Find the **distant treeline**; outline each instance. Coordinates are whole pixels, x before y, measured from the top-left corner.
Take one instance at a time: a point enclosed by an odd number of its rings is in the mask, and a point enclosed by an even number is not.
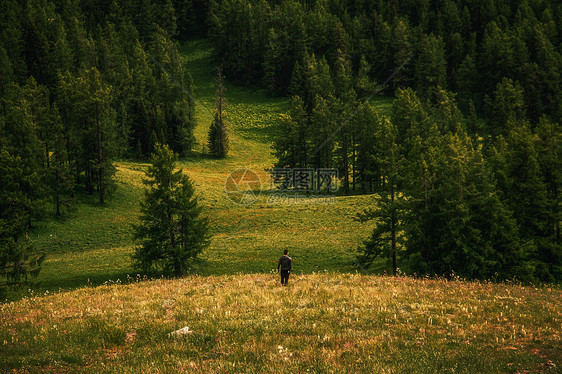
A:
[[[345,194],[353,190],[379,192],[375,207],[358,214],[358,220],[377,220],[377,227],[361,249],[360,260],[367,266],[380,256],[391,258],[395,272],[398,266],[420,274],[457,274],[465,277],[557,281],[562,279],[560,231],[561,213],[560,192],[562,180],[562,138],[560,123],[562,112],[562,4],[558,1],[457,0],[421,1],[320,0],[312,1],[221,0],[211,3],[209,30],[218,60],[229,78],[244,84],[263,85],[273,95],[289,95],[292,109],[283,120],[275,147],[279,167],[339,167]],[[385,118],[366,100],[375,92],[396,96],[391,111]]]
[[[243,84],[262,84],[273,93],[300,95],[298,88],[291,85],[314,56],[319,61],[324,58],[333,75],[343,63],[349,75],[360,81],[355,88],[359,96],[370,93],[372,87],[361,80],[368,76],[376,86],[384,82],[404,63],[403,69],[384,87],[384,92],[392,94],[397,87],[411,87],[423,93],[436,86],[458,93],[458,99],[464,112],[469,112],[473,104],[479,114],[487,114],[491,109],[489,103],[498,84],[505,78],[517,81],[524,92],[524,101],[527,117],[536,122],[544,113],[557,120],[562,115],[561,96],[561,62],[562,4],[555,0],[395,0],[391,1],[353,0],[287,0],[283,1],[253,0],[217,0],[210,2],[209,33],[214,43],[216,54],[228,78]]]
[[[194,104],[191,78],[178,51],[176,39],[205,32],[206,1],[137,1],[3,0],[0,14],[0,273],[16,280],[30,269],[32,261],[27,259],[29,249],[23,238],[33,219],[48,210],[60,215],[69,207],[76,193],[96,194],[101,204],[113,186],[114,160],[118,157],[146,158],[157,142],[169,145],[172,150],[181,155],[189,153],[194,143],[193,130],[195,125]]]

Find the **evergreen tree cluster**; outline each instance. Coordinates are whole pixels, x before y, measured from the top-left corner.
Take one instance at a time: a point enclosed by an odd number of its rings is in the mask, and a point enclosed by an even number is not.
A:
[[[175,39],[192,33],[200,21],[195,11],[202,6],[202,1],[97,1],[35,0],[23,1],[7,0],[2,2],[0,17],[0,154],[2,171],[0,187],[0,271],[16,280],[23,274],[22,268],[34,269],[25,235],[35,218],[48,210],[61,214],[70,206],[76,192],[83,190],[98,197],[100,204],[113,187],[114,161],[116,157],[148,157],[157,142],[168,144],[171,149],[182,156],[189,153],[194,143],[193,130],[195,125],[194,104],[191,78],[179,53]]]
[[[491,95],[504,79],[511,79],[524,93],[523,105],[530,120],[537,122],[544,113],[558,122],[562,115],[562,43],[562,5],[556,0],[476,0],[398,0],[388,1],[346,0],[288,0],[284,1],[252,0],[213,0],[209,12],[209,34],[214,43],[216,56],[227,77],[243,84],[262,84],[273,94],[292,95],[297,92],[291,85],[292,77],[299,74],[313,54],[318,62],[324,59],[333,74],[342,62],[348,67],[350,76],[354,78],[356,92],[360,97],[372,91],[372,87],[364,81],[366,77],[375,82],[383,83],[404,65],[400,72],[382,88],[391,95],[397,87],[411,87],[424,97],[437,86],[458,93],[459,106],[464,113],[474,110],[480,115],[492,117]],[[488,131],[503,131],[492,122]]]
[[[452,92],[436,88],[430,97],[423,99],[411,88],[397,89],[390,116],[382,116],[368,101],[361,103],[353,100],[353,91],[338,93],[337,80],[331,81],[327,73],[318,80],[303,78],[303,86],[319,85],[314,95],[292,96],[290,112],[283,119],[275,146],[278,167],[335,167],[339,169],[344,192],[376,192],[376,209],[366,209],[357,216],[359,221],[376,220],[376,228],[360,250],[362,263],[369,267],[379,256],[392,259],[394,273],[398,265],[418,274],[458,275],[470,278],[490,278],[507,279],[515,276],[523,280],[558,281],[562,278],[562,248],[560,239],[561,209],[560,191],[562,179],[562,128],[544,114],[536,124],[520,113],[521,94],[510,79],[503,80],[494,94],[493,106],[501,115],[487,120],[463,115]],[[503,131],[497,134],[487,134],[479,124],[501,119]],[[308,63],[309,70],[322,64]]]
[[[562,278],[562,251],[560,239],[561,206],[560,199],[562,136],[560,132],[562,51],[560,18],[562,7],[555,1],[396,1],[298,1],[270,2],[263,0],[225,0],[211,4],[209,29],[218,58],[228,76],[245,84],[262,84],[273,94],[290,95],[291,109],[283,118],[275,148],[278,167],[339,168],[344,194],[353,190],[378,193],[377,209],[367,209],[356,217],[360,220],[377,219],[377,227],[362,248],[361,260],[368,265],[381,255],[392,259],[395,272],[398,265],[420,274],[453,274],[474,278],[518,278],[527,280],[558,281]],[[395,96],[390,118],[382,117],[369,102],[370,95],[381,91]]]

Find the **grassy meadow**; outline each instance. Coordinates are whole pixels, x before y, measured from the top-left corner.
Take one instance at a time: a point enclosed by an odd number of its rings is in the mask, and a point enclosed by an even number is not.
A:
[[[353,221],[354,214],[375,201],[375,196],[339,196],[316,200],[291,198],[275,199],[266,171],[274,164],[271,145],[281,114],[288,110],[288,99],[268,97],[263,91],[227,85],[226,94],[231,133],[229,157],[220,161],[207,156],[205,143],[214,108],[214,74],[209,43],[203,39],[186,42],[181,49],[194,79],[198,121],[195,152],[179,164],[194,183],[205,214],[211,219],[213,239],[188,277],[180,279],[145,279],[136,273],[129,258],[134,249],[132,225],[137,222],[146,163],[123,160],[117,162],[117,188],[104,206],[97,205],[94,198],[83,196],[68,218],[39,221],[29,235],[37,248],[48,254],[34,287],[19,290],[0,306],[0,372],[168,373],[173,372],[214,373],[299,373],[363,372],[368,373],[495,373],[558,372],[562,366],[562,292],[559,287],[538,287],[429,279],[361,275],[355,261],[357,247],[374,226]],[[230,173],[244,167],[256,173],[261,180],[262,192],[251,205],[236,204],[225,194],[225,183]],[[288,248],[294,261],[294,272],[287,287],[279,287],[274,270],[278,256]],[[372,100],[382,113],[388,113],[392,99],[378,96]],[[190,333],[173,337],[169,333],[188,326]],[[379,270],[391,269],[382,261]]]
[[[194,80],[197,103],[198,124],[195,135],[198,143],[192,156],[180,161],[180,166],[193,181],[205,214],[211,219],[213,238],[211,244],[192,271],[200,275],[250,273],[269,273],[276,265],[276,260],[285,248],[290,250],[297,273],[310,273],[314,271],[356,271],[355,255],[357,247],[367,236],[372,226],[353,222],[353,215],[375,200],[373,196],[340,196],[324,199],[302,199],[292,195],[277,200],[266,171],[274,165],[271,144],[281,115],[288,110],[288,100],[283,98],[270,98],[262,91],[227,84],[228,115],[231,132],[229,157],[219,160],[206,156],[207,133],[213,115],[215,95],[214,71],[211,60],[212,49],[206,40],[200,39],[185,43],[181,49]],[[95,198],[81,197],[73,212],[66,219],[47,219],[38,223],[30,236],[36,247],[48,254],[36,283],[39,291],[53,291],[70,289],[88,284],[97,285],[136,275],[130,260],[130,255],[134,249],[132,225],[137,222],[143,187],[142,180],[147,163],[121,160],[117,164],[117,187],[105,206],[98,206]],[[225,183],[230,173],[244,167],[257,174],[261,180],[262,192],[253,204],[241,205],[230,200],[225,192]],[[390,98],[377,98],[376,102],[383,112],[391,106]]]
[[[287,287],[280,287],[272,274],[189,276],[183,279],[142,281],[130,278],[126,283],[82,288],[70,292],[27,297],[20,301],[0,305],[0,369],[19,372],[156,373],[186,372],[193,373],[330,373],[347,372],[370,373],[503,373],[557,372],[562,358],[561,344],[562,292],[558,289],[472,282],[369,276],[357,274],[324,273],[292,276]],[[186,327],[188,332],[177,336],[170,333]]]

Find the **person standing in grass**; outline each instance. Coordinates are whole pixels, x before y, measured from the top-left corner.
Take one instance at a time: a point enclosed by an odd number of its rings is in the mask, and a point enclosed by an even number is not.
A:
[[[288,256],[288,252],[289,253],[287,249],[284,250],[284,255],[279,258],[278,265],[277,269],[279,273],[279,269],[280,270],[281,278],[281,285],[286,286],[288,282],[289,275],[292,268],[292,259]]]

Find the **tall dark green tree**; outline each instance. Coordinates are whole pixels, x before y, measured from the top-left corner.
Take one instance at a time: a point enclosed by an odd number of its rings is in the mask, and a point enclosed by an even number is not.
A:
[[[45,142],[48,152],[47,157],[46,180],[49,191],[55,206],[55,215],[60,216],[63,208],[69,209],[72,204],[75,184],[68,160],[68,153],[67,138],[65,135],[65,130],[56,103],[50,110],[46,137]]]
[[[210,238],[207,219],[200,215],[202,210],[198,203],[192,183],[182,170],[176,170],[175,154],[165,145],[157,145],[152,158],[152,163],[146,173],[147,178],[143,181],[146,186],[144,199],[141,203],[140,225],[135,226],[135,239],[141,244],[136,247],[133,257],[136,267],[146,272],[160,271],[177,276],[184,275],[189,269],[198,255],[208,244]]]
[[[343,185],[344,193],[348,195],[350,188],[350,163],[352,144],[352,132],[350,120],[352,114],[356,107],[356,93],[353,87],[353,82],[350,63],[347,60],[345,54],[341,50],[337,50],[338,57],[335,64],[333,83],[334,81],[335,92],[339,99],[340,106],[335,110],[336,116],[339,116],[340,122],[336,127],[336,139],[337,143],[335,159],[337,167],[340,169],[343,179]]]
[[[560,279],[562,276],[562,245],[561,234],[562,212],[562,202],[560,196],[562,185],[562,130],[560,124],[549,121],[545,115],[540,120],[539,124],[535,130],[537,145],[538,156],[542,177],[547,189],[545,236],[541,253],[541,260],[544,261],[554,279]]]
[[[11,154],[3,146],[0,150],[0,278],[5,278],[8,284],[13,284],[30,275],[38,275],[44,256],[37,255],[31,242],[26,235],[30,227],[30,217],[34,203],[28,192],[37,182],[37,176],[31,168],[25,164],[21,157]]]
[[[383,186],[379,191],[376,201],[375,208],[367,208],[355,217],[362,222],[374,220],[376,225],[368,240],[364,241],[360,249],[359,262],[369,267],[379,256],[391,260],[393,276],[397,276],[399,251],[403,245],[403,235],[399,234],[403,231],[403,221],[404,195],[399,191],[401,174],[404,160],[397,143],[397,128],[387,119],[379,116],[374,124],[375,142],[373,146],[374,162],[378,164]]]
[[[93,185],[96,184],[100,204],[104,204],[108,186],[112,186],[115,170],[113,163],[116,152],[116,133],[115,112],[110,105],[111,87],[104,82],[97,68],[83,70],[77,78],[74,86],[77,108],[79,112],[79,119],[82,123],[82,141],[83,145],[82,152],[87,178],[87,184],[93,192]]]
[[[408,211],[406,219],[405,232],[407,239],[407,252],[411,269],[419,273],[444,275],[448,276],[453,273],[470,278],[487,278],[497,275],[503,278],[514,276],[527,280],[532,279],[532,273],[526,266],[526,249],[521,245],[518,227],[508,207],[498,196],[491,170],[483,159],[480,147],[474,145],[461,129],[456,133],[449,132],[437,135],[437,146],[426,148],[421,154],[424,168],[413,168],[408,175]]]
[[[223,158],[227,156],[229,149],[229,137],[227,120],[226,99],[224,96],[225,89],[224,84],[224,77],[222,74],[222,70],[219,69],[217,75],[217,81],[218,87],[216,93],[215,115],[210,127],[208,135],[208,142],[210,154],[219,158]]]
[[[353,181],[354,189],[359,185],[363,193],[372,192],[374,187],[378,187],[379,175],[378,165],[375,161],[375,131],[372,124],[377,124],[378,114],[371,104],[365,102],[365,105],[361,106],[356,115],[352,118],[353,156],[352,154]]]
[[[445,46],[441,37],[432,35],[423,36],[419,46],[417,57],[415,77],[416,81],[416,90],[426,96],[429,91],[438,87],[446,87],[446,82],[447,62],[445,56]]]
[[[318,168],[328,168],[332,167],[335,142],[335,136],[338,129],[338,120],[340,120],[335,108],[341,106],[341,102],[330,95],[327,99],[317,95],[315,102],[316,104],[312,110],[311,119],[311,127],[313,130],[313,134],[311,138],[311,166]]]
[[[308,120],[303,103],[299,96],[295,96],[291,98],[291,109],[289,115],[282,117],[280,134],[274,144],[275,154],[278,160],[276,164],[277,167],[302,167],[306,168],[308,165],[309,153],[309,142]]]
[[[282,50],[280,49],[278,38],[273,28],[271,28],[269,32],[267,50],[264,56],[263,71],[264,69],[263,84],[270,94],[275,95],[279,90],[279,64]]]
[[[516,125],[526,118],[525,111],[524,92],[519,83],[503,77],[502,81],[497,84],[492,105],[492,110],[491,119],[489,127],[489,133],[494,136],[502,135],[506,135],[509,125]]]
[[[362,55],[359,63],[359,67],[356,79],[355,80],[355,91],[359,97],[363,97],[373,93],[377,87],[376,83],[373,80],[370,76],[371,69],[371,65],[367,62],[366,57]]]
[[[527,243],[525,256],[533,278],[552,282],[553,270],[552,266],[557,262],[556,255],[551,246],[554,229],[552,222],[552,208],[549,204],[547,185],[544,178],[547,174],[542,172],[539,160],[540,142],[536,134],[532,132],[528,123],[510,123],[510,129],[505,138],[500,138],[491,159],[493,160],[498,185],[517,222],[522,240]]]

